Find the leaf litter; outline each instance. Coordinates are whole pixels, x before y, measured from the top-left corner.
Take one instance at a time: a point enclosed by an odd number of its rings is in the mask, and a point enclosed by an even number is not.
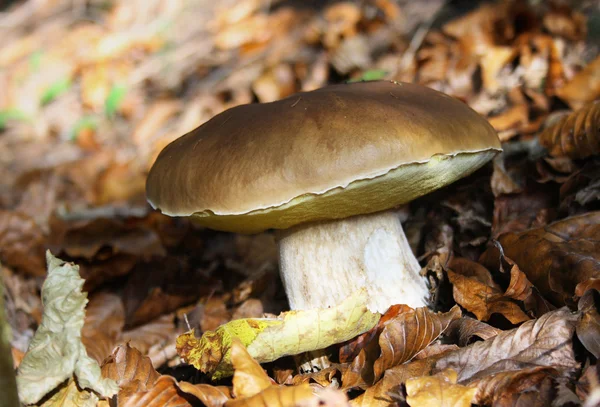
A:
[[[282,406],[499,405],[593,405],[600,396],[598,365],[598,174],[598,19],[598,2],[474,2],[468,6],[442,1],[311,2],[247,0],[169,2],[165,0],[90,2],[24,0],[1,6],[0,22],[0,170],[0,254],[8,324],[22,402],[43,405],[208,405]],[[315,320],[334,321],[333,314],[307,315],[290,314],[277,272],[277,250],[272,232],[254,236],[239,236],[202,229],[183,219],[174,219],[152,212],[144,200],[144,182],[150,166],[164,145],[226,109],[243,103],[266,102],[333,83],[382,78],[415,82],[438,89],[464,101],[490,121],[503,141],[504,153],[476,174],[399,209],[412,247],[435,294],[431,310],[396,307],[343,334],[333,327],[330,336],[318,334],[298,348],[298,326],[310,333]],[[198,354],[214,368],[226,356],[225,371],[234,376],[215,381],[183,363],[194,346],[177,350],[176,338],[211,336],[240,321],[269,321],[277,323],[254,348],[246,333],[216,336],[213,351]],[[319,372],[299,372],[292,355],[316,347],[323,347],[332,365]],[[68,302],[57,307],[47,294],[58,267],[71,277],[55,289],[71,289]],[[37,349],[42,337],[62,352],[47,360]],[[65,262],[45,257],[48,248]],[[71,262],[79,265],[79,279]]]

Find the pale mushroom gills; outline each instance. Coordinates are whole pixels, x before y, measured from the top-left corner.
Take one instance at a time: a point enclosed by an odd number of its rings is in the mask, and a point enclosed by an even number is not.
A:
[[[292,309],[326,308],[338,304],[357,290],[367,289],[369,310],[384,313],[392,304],[406,304],[414,308],[427,304],[428,291],[417,261],[409,246],[394,208],[464,177],[482,166],[501,150],[497,134],[487,121],[463,103],[447,95],[419,85],[384,81],[336,85],[298,94],[272,103],[243,105],[225,111],[191,132],[172,142],[159,155],[148,176],[147,197],[152,206],[171,216],[191,216],[199,223],[213,229],[243,233],[255,233],[270,229],[278,229],[281,277]]]

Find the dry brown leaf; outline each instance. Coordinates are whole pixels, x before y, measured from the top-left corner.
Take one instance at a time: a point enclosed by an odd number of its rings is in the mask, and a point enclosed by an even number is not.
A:
[[[600,304],[600,294],[596,289],[591,289],[586,291],[584,295],[579,299],[578,307],[580,314],[580,319],[576,328],[576,332],[579,339],[585,347],[596,359],[600,358],[600,315],[598,311]]]
[[[516,48],[509,46],[493,46],[488,49],[488,52],[484,53],[480,62],[482,73],[483,87],[490,93],[494,93],[498,91],[500,87],[500,83],[498,82],[497,77],[502,68],[512,60],[517,52]]]
[[[28,274],[35,276],[44,276],[46,272],[44,252],[46,243],[43,233],[39,226],[28,216],[15,212],[4,210],[0,210],[0,257],[5,265],[14,267]]]
[[[550,155],[559,157],[566,156],[575,159],[582,159],[600,153],[600,102],[589,104],[562,118],[557,122],[543,131],[539,136],[539,141],[548,151]]]
[[[120,391],[118,397],[119,407],[191,407],[197,405],[196,399],[200,401],[207,406],[212,407],[221,407],[229,397],[225,389],[217,387],[205,385],[183,385],[170,376],[162,375],[154,383],[154,385],[147,389],[137,387],[140,383],[136,381],[131,382]]]
[[[558,376],[558,372],[551,367],[539,366],[540,367],[528,368],[516,371],[502,372],[486,376],[474,382],[470,385],[476,392],[473,402],[476,404],[487,405],[505,405],[507,406],[518,405],[513,401],[528,394],[533,395],[539,400],[537,401],[526,398],[528,402],[522,405],[541,406],[547,406],[541,401],[549,401],[553,394],[553,378]]]
[[[541,228],[533,229],[518,233],[509,233],[502,235],[499,239],[505,255],[514,261],[543,296],[555,305],[560,306],[567,303],[571,303],[577,284],[600,276],[600,212],[590,212],[583,215],[570,217]],[[481,257],[480,262],[491,269],[499,269],[499,264],[500,255],[497,247],[490,247]]]
[[[508,291],[503,293],[499,286],[494,282],[488,270],[481,265],[465,258],[454,258],[450,263],[447,270],[448,277],[453,286],[453,293],[455,301],[470,312],[474,313],[479,320],[488,320],[492,314],[497,313],[502,315],[512,323],[517,324],[530,319],[524,312],[516,302],[512,301]],[[514,286],[518,285],[518,282],[512,285]],[[513,286],[512,291],[516,290]]]
[[[154,368],[149,358],[142,355],[137,349],[132,347],[128,343],[124,345],[120,345],[114,349],[112,355],[105,360],[101,368],[103,377],[115,380],[121,389],[123,389],[136,381],[136,388],[140,391],[146,391],[152,387],[160,375]]]
[[[249,354],[239,339],[234,338],[231,347],[231,360],[234,368],[233,387],[233,393],[236,398],[227,402],[224,406],[229,407],[243,406],[248,407],[256,407],[269,406],[278,407],[347,406],[347,399],[344,393],[331,389],[323,393],[315,394],[309,384],[302,384],[295,386],[278,386],[267,375],[259,364]]]
[[[231,392],[229,388],[224,386],[213,386],[206,384],[193,384],[186,382],[178,382],[177,386],[183,391],[194,396],[202,402],[206,407],[222,407],[227,401],[231,399]]]
[[[201,270],[191,269],[188,264],[180,258],[171,255],[161,258],[155,258],[146,262],[138,262],[131,273],[124,289],[124,300],[126,315],[126,326],[130,327],[140,325],[167,313],[175,311],[179,307],[192,303],[200,296],[208,295],[215,290],[219,283],[209,277]]]
[[[149,349],[153,346],[160,344],[173,343],[178,333],[175,326],[175,319],[173,314],[167,314],[153,320],[133,329],[124,331],[119,340],[125,342],[131,342],[132,346],[140,350],[143,354],[147,354]]]
[[[567,84],[561,88],[557,89],[556,94],[561,98],[567,101],[572,108],[576,109],[582,107],[587,103],[591,102],[600,97],[600,56],[598,56],[581,71],[576,74]]]
[[[566,307],[545,314],[538,319],[524,322],[519,328],[502,332],[488,340],[474,343],[464,348],[446,354],[435,364],[435,372],[439,372],[451,367],[458,372],[458,382],[462,384],[474,383],[486,377],[500,372],[519,371],[525,368],[541,367],[552,367],[562,375],[567,376],[573,373],[579,367],[579,363],[575,359],[572,340],[578,315],[571,313]]]
[[[498,115],[488,118],[489,123],[499,132],[506,132],[499,134],[500,140],[505,142],[517,134],[514,132],[509,132],[509,130],[517,130],[529,123],[529,107],[525,104],[520,104],[511,107]]]
[[[436,314],[426,308],[419,308],[413,311],[402,313],[388,322],[379,337],[379,344],[381,351],[379,358],[374,363],[373,368],[375,381],[382,377],[385,371],[392,367],[409,361],[441,335],[452,321],[461,317],[461,312],[457,306],[447,313]]]
[[[427,359],[418,360],[405,364],[399,365],[387,370],[382,379],[378,381],[375,385],[370,387],[361,395],[351,401],[350,404],[354,407],[388,407],[403,399],[401,387],[408,379],[418,377],[430,375],[436,360],[442,356],[437,355]]]
[[[315,372],[304,374],[299,374],[295,376],[291,379],[289,384],[297,385],[306,383],[308,384],[315,383],[323,387],[330,387],[335,386],[334,381],[336,376],[339,372],[337,367],[332,366]]]
[[[518,194],[508,195],[499,195],[494,201],[494,211],[491,237],[496,238],[501,235],[508,232],[521,232],[530,228],[544,226],[555,218],[555,208],[556,204],[552,187],[531,183],[528,184],[524,191]]]
[[[297,386],[283,387],[272,386],[257,394],[251,397],[231,400],[226,403],[224,407],[262,407],[266,406],[273,407],[294,407],[319,405],[318,399],[314,394],[311,387],[307,384]]]
[[[234,338],[231,347],[231,360],[234,368],[233,385],[233,393],[236,398],[243,398],[253,396],[270,387],[274,384],[264,371],[258,362],[255,361],[249,354],[238,338]]]
[[[468,345],[473,337],[478,337],[485,341],[499,334],[502,330],[498,329],[478,320],[468,317],[463,317],[452,322],[449,326],[445,334],[454,339],[454,340],[459,346],[463,347]]]
[[[524,181],[517,176],[520,174],[514,174],[508,171],[505,164],[504,155],[500,154],[493,159],[493,173],[490,181],[493,194],[496,197],[506,194],[516,194],[523,191],[523,186],[520,184]],[[512,178],[516,175],[516,179]]]
[[[88,355],[101,364],[105,358],[111,354],[123,330],[124,322],[124,309],[121,299],[118,295],[106,292],[98,292],[91,296],[90,301],[86,308],[86,315],[84,327],[82,329],[82,341],[86,348]]]
[[[257,318],[261,318],[264,314],[264,308],[261,300],[254,298],[249,298],[241,304],[235,310],[232,315],[232,319]]]
[[[572,173],[564,182],[560,189],[560,203],[559,210],[564,213],[573,215],[595,209],[595,205],[600,201],[600,166],[598,162],[590,160],[584,164],[582,168]]]
[[[90,259],[97,255],[104,248],[110,248],[112,254],[124,253],[146,258],[154,256],[165,256],[165,250],[157,233],[153,230],[140,222],[128,222],[107,218],[99,218],[89,221],[77,222],[67,225],[58,247],[69,256],[74,258],[81,257]]]
[[[385,325],[391,320],[402,313],[411,311],[413,309],[403,304],[401,305],[392,305],[380,319],[375,327],[351,340],[342,345],[339,350],[339,359],[341,363],[346,363],[351,361],[359,355],[357,354],[373,340],[377,340]]]
[[[425,376],[418,378],[414,378],[406,380],[406,386],[407,396],[406,400],[409,405],[414,407],[418,406],[429,407],[439,406],[440,407],[469,407],[471,404],[477,389],[457,384],[457,372],[451,369],[447,369],[433,376]]]

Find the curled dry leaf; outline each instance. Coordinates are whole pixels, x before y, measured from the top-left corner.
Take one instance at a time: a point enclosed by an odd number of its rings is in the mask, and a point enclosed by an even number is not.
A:
[[[566,307],[547,313],[538,319],[524,322],[519,328],[502,332],[488,340],[474,343],[466,347],[446,354],[436,362],[435,371],[439,372],[451,367],[458,372],[458,382],[464,384],[470,384],[478,382],[486,377],[500,372],[519,371],[525,368],[532,368],[538,366],[553,368],[562,375],[567,376],[573,373],[580,365],[575,359],[572,340],[578,315],[571,313]]]
[[[413,311],[400,314],[386,325],[379,338],[379,345],[381,349],[381,354],[374,364],[374,370],[375,380],[379,379],[388,368],[407,362],[438,338],[447,328],[451,322],[461,317],[461,313],[459,307],[454,307],[447,313],[436,314],[425,308],[419,308]]]
[[[101,369],[103,377],[106,377],[116,381],[120,388],[124,388],[133,382],[137,382],[137,388],[142,391],[150,389],[158,379],[160,375],[154,368],[149,358],[144,356],[135,348],[132,348],[129,343],[116,347],[111,356],[104,361]]]
[[[359,353],[357,357],[347,366],[342,370],[342,387],[346,389],[355,387],[366,388],[375,383],[383,376],[385,371],[394,366],[408,362],[432,343],[446,330],[450,323],[460,317],[461,313],[459,307],[454,307],[450,312],[437,314],[425,308],[421,308],[404,312],[394,317],[387,322],[378,337],[377,341],[373,340],[366,345]]]
[[[189,384],[178,383],[173,377],[164,375],[158,378],[150,388],[146,389],[138,387],[139,382],[135,381],[131,382],[119,391],[119,407],[191,407],[197,405],[194,399],[197,399],[207,406],[212,407],[221,407],[230,398],[226,388],[203,385],[194,386]]]
[[[498,329],[478,320],[468,317],[463,317],[453,321],[449,326],[446,335],[454,339],[454,340],[459,346],[463,347],[468,345],[473,337],[477,337],[485,341],[499,334],[502,330]]]
[[[364,347],[374,339],[376,340],[387,323],[392,319],[402,313],[411,311],[412,309],[405,305],[392,305],[380,319],[375,327],[368,331],[352,339],[339,348],[339,359],[341,363],[346,363],[352,361]]]
[[[600,153],[600,102],[589,104],[564,117],[543,131],[539,136],[539,141],[548,151],[550,155],[557,157],[565,156],[575,159],[580,159]]]
[[[205,332],[201,339],[195,337],[192,331],[177,337],[177,347],[179,355],[186,361],[202,371],[211,373],[214,379],[233,374],[230,357],[231,345],[234,338],[239,338],[252,356],[260,363],[269,362],[282,357],[325,348],[333,344],[346,341],[372,328],[380,318],[380,314],[371,313],[366,306],[365,293],[362,289],[336,307],[303,311],[292,311],[283,313],[277,318],[245,319],[232,321],[220,327],[215,331]],[[312,329],[315,325],[320,326],[319,330]]]
[[[407,396],[406,401],[411,406],[421,406],[426,407],[430,406],[449,407],[469,407],[471,404],[477,389],[457,384],[457,372],[451,369],[448,369],[433,376],[425,376],[417,378],[408,379],[406,383]]]
[[[501,314],[513,324],[517,324],[530,319],[524,312],[517,303],[513,301],[509,294],[518,289],[519,281],[524,285],[523,280],[515,281],[518,275],[511,279],[511,287],[504,293],[493,280],[488,270],[481,265],[465,258],[453,258],[447,270],[448,277],[453,286],[453,293],[455,301],[463,307],[474,314],[480,320],[487,320],[495,313]]]
[[[576,328],[576,332],[579,339],[588,351],[596,358],[600,358],[600,315],[598,311],[600,304],[600,293],[594,289],[590,289],[581,297],[578,304],[578,308],[580,312],[580,319]]]
[[[590,279],[600,277],[600,212],[590,212],[583,215],[570,217],[546,226],[517,233],[508,233],[501,236],[499,240],[505,255],[514,261],[543,296],[555,305],[560,306],[571,302],[577,285]],[[499,269],[499,261],[500,257],[498,247],[491,247],[480,257],[480,262],[491,269]]]
[[[80,388],[91,389],[102,396],[109,397],[116,393],[118,388],[114,381],[102,377],[98,363],[89,357],[81,340],[81,329],[84,323],[87,293],[82,292],[84,280],[80,277],[77,266],[56,258],[48,251],[46,255],[48,270],[48,275],[42,288],[42,300],[44,304],[44,313],[40,324],[19,367],[17,381],[21,401],[26,404],[36,403],[71,377],[75,377]]]

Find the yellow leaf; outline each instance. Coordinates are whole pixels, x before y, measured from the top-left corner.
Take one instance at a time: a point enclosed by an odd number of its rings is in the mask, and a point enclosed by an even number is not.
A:
[[[406,401],[411,406],[428,407],[426,406],[439,407],[470,407],[470,406],[477,390],[478,389],[456,384],[457,372],[452,369],[447,369],[434,376],[424,376],[407,380],[406,384],[407,396]]]
[[[325,348],[333,344],[346,341],[372,328],[380,318],[380,314],[370,312],[366,306],[366,290],[360,290],[335,307],[302,311],[292,311],[281,314],[278,318],[266,319],[244,319],[231,321],[214,331],[205,332],[201,339],[195,338],[192,331],[177,337],[177,347],[179,355],[188,363],[205,372],[212,373],[214,380],[233,374],[231,362],[231,347],[233,338],[238,338],[247,349],[250,355],[260,363],[270,362],[282,357]]]
[[[251,397],[272,386],[273,384],[258,362],[255,361],[250,355],[239,339],[234,337],[231,348],[231,360],[235,370],[233,378],[233,390],[235,397]]]

